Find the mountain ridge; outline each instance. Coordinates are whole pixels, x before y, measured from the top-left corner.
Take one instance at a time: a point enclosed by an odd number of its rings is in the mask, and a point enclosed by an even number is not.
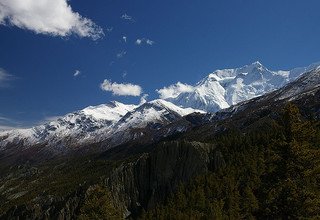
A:
[[[11,144],[21,144],[25,146],[31,146],[37,144],[45,145],[50,151],[52,146],[59,146],[59,148],[67,150],[73,147],[86,146],[87,144],[104,141],[110,139],[110,145],[118,145],[138,134],[132,135],[131,130],[140,129],[146,129],[157,130],[170,123],[188,114],[195,112],[205,113],[202,111],[189,108],[181,108],[167,101],[158,99],[138,105],[128,105],[114,101],[109,103],[96,106],[90,106],[81,110],[70,113],[55,120],[32,128],[12,130],[0,132],[0,150],[6,149],[6,145]],[[145,134],[140,132],[140,136]]]
[[[253,63],[239,68],[229,69],[222,69],[216,70],[200,81],[193,87],[193,91],[183,92],[174,97],[167,98],[167,100],[179,106],[195,108],[210,112],[215,112],[227,108],[240,102],[248,100],[262,95],[280,88],[299,77],[304,73],[320,66],[320,62],[311,64],[307,67],[295,68],[289,71],[282,71],[284,70],[274,71],[270,70],[264,66],[258,61]]]
[[[53,153],[46,146],[37,145],[30,149],[8,148],[12,151],[0,151],[1,167],[3,171],[0,190],[2,194],[0,209],[4,210],[0,216],[10,218],[17,216],[40,218],[44,216],[54,218],[58,216],[79,216],[79,210],[85,203],[91,189],[98,186],[110,191],[111,196],[107,201],[111,201],[121,208],[120,213],[125,217],[137,219],[144,210],[148,212],[166,203],[167,199],[179,192],[179,185],[184,187],[193,181],[199,182],[202,174],[204,178],[202,184],[205,188],[197,193],[187,193],[194,196],[188,199],[192,204],[200,198],[216,198],[226,202],[240,196],[245,201],[253,197],[247,204],[259,201],[259,205],[271,201],[271,205],[267,204],[265,211],[270,214],[274,204],[281,208],[284,203],[277,203],[284,195],[280,193],[275,194],[279,199],[275,200],[267,194],[261,198],[260,192],[267,186],[267,193],[280,186],[286,186],[287,175],[283,175],[283,163],[277,163],[280,155],[286,165],[294,165],[300,172],[302,163],[296,163],[296,156],[305,161],[302,165],[307,174],[310,170],[310,157],[312,161],[312,167],[317,168],[319,151],[313,151],[320,143],[318,138],[310,138],[319,133],[320,105],[320,69],[314,69],[278,90],[237,104],[229,108],[213,113],[194,113],[179,117],[175,109],[170,108],[164,100],[155,100],[140,106],[136,113],[144,115],[144,110],[155,109],[157,113],[175,111],[176,120],[162,114],[169,121],[160,128],[154,128],[152,123],[132,130],[128,129],[113,134],[114,139],[109,139],[99,144],[89,144],[83,149],[83,154],[69,154],[64,157],[39,159],[38,149],[46,156]],[[228,190],[223,193],[205,195],[208,184],[212,185],[211,192],[221,188]],[[315,181],[311,181],[314,187],[308,188],[312,199],[312,192],[318,192],[318,179],[312,174]],[[297,135],[297,140],[287,138],[287,127],[292,127]],[[289,210],[301,210],[303,217],[305,209],[299,202],[295,207],[287,206]],[[108,148],[110,142],[120,140],[130,140],[112,148]],[[302,186],[309,185],[309,174],[306,178],[303,174],[299,179],[304,181]],[[249,209],[249,213],[258,218],[262,213]],[[292,182],[297,181],[297,175],[289,169]],[[300,126],[304,126],[302,134],[311,134],[306,138],[301,139]],[[294,153],[288,162],[288,145]],[[284,111],[289,112],[293,119],[283,120],[286,116]],[[281,184],[274,184],[275,177],[281,177]],[[294,127],[289,124],[290,121],[298,122],[299,127]],[[278,166],[278,174],[274,174],[274,169],[265,169],[271,167]],[[304,216],[315,216],[314,209]],[[238,207],[244,202],[235,202],[232,207]],[[305,188],[298,185],[298,192],[304,192]],[[98,152],[89,152],[88,149],[99,148]],[[250,189],[250,194],[242,194],[243,190]],[[302,199],[305,197],[284,196],[290,198]],[[178,196],[177,204],[185,197]],[[127,113],[125,119],[130,119],[131,114]],[[199,213],[197,202],[194,210]],[[309,206],[311,200],[307,200],[305,204]],[[202,210],[209,210],[206,204]],[[191,208],[188,204],[184,210]],[[210,176],[216,178],[209,181]],[[318,207],[315,201],[313,207]],[[251,184],[248,189],[248,180]],[[305,149],[307,142],[309,147]],[[236,190],[236,194],[230,193]],[[97,207],[102,205],[98,202]],[[260,211],[265,209],[261,206]]]
[[[55,120],[32,128],[6,131],[0,132],[0,150],[7,149],[6,145],[16,143],[16,145],[31,146],[37,144],[45,145],[49,150],[53,150],[51,146],[58,146],[57,148],[67,151],[75,147],[84,146],[88,144],[100,142],[108,142],[108,147],[114,147],[128,141],[144,137],[145,135],[159,132],[164,136],[177,132],[186,130],[188,126],[188,122],[183,122],[174,128],[164,129],[169,124],[179,120],[185,116],[197,112],[202,114],[207,112],[202,109],[215,109],[212,113],[222,109],[226,109],[230,107],[229,103],[225,100],[223,95],[229,91],[222,86],[237,89],[232,87],[234,82],[249,80],[251,82],[258,82],[258,85],[248,85],[253,88],[260,86],[271,80],[279,79],[273,77],[280,77],[281,81],[277,81],[277,85],[282,87],[286,85],[290,82],[290,71],[284,71],[272,72],[265,67],[259,62],[254,62],[253,64],[235,69],[216,70],[198,83],[192,97],[189,93],[183,93],[178,96],[184,100],[184,105],[180,105],[172,100],[158,99],[136,105],[125,104],[115,101],[95,106],[89,106],[81,110],[70,113]],[[319,67],[320,62],[301,69],[299,71],[305,71],[310,69]],[[296,68],[292,79],[303,77],[304,73],[298,74]],[[274,91],[275,86],[267,90],[261,89],[261,94]],[[231,109],[239,107],[241,102],[248,102],[251,98],[236,103]],[[241,87],[239,91],[247,92]],[[239,98],[238,92],[235,99]],[[191,103],[186,102],[191,99]]]

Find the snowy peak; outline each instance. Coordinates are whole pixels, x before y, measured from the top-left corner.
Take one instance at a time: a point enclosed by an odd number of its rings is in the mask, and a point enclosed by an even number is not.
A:
[[[86,108],[66,115],[58,118],[55,120],[32,128],[12,130],[8,131],[0,132],[0,137],[6,137],[4,141],[0,142],[0,146],[4,145],[9,142],[13,142],[23,140],[27,145],[36,143],[49,142],[55,143],[67,137],[78,138],[82,140],[87,138],[102,130],[107,131],[126,114],[130,111],[134,110],[137,106],[135,105],[128,105],[114,101],[109,103],[96,106],[90,106]]]
[[[273,72],[269,70],[265,67],[259,62],[258,61],[251,64],[235,70],[237,79],[238,78],[243,78],[245,83],[248,84],[253,83],[251,82],[266,80],[271,78],[274,74]]]
[[[262,64],[260,63],[262,62],[257,61],[255,62],[251,63],[253,64],[246,65],[240,68],[237,68],[236,71],[244,73],[245,72],[249,73],[254,72],[262,73],[266,71],[268,71],[268,69]]]
[[[203,113],[203,111],[189,108],[182,108],[175,105],[167,101],[159,99],[154,100],[143,104],[132,111],[127,113],[116,125],[117,130],[122,130],[130,128],[142,128],[148,126],[154,128],[159,128],[180,118],[186,115],[190,114],[194,112],[199,112]]]
[[[162,99],[158,99],[154,100],[147,103],[150,104],[154,106],[158,107],[162,109],[166,109],[168,111],[174,112],[181,116],[184,116],[190,114],[194,112],[199,112],[204,113],[204,111],[190,108],[182,108],[177,106],[172,103]]]
[[[201,84],[205,81],[208,80],[212,80],[216,79],[218,81],[225,80],[223,79],[233,78],[239,75],[239,76],[243,75],[241,76],[249,75],[247,74],[254,75],[256,72],[259,76],[260,75],[264,73],[269,73],[270,71],[258,61],[255,62],[251,64],[247,65],[246,65],[242,67],[234,69],[225,69],[217,70],[212,73],[211,73],[203,80],[199,83],[197,84]]]
[[[211,112],[215,112],[228,107],[264,94],[280,88],[292,81],[304,73],[319,66],[320,63],[315,63],[307,67],[294,69],[290,71],[274,71],[267,69],[261,62],[257,61],[239,68],[217,70],[211,73],[206,77],[195,85],[193,91],[181,93],[178,96],[166,99],[179,106],[199,109]]]
[[[91,116],[96,119],[98,120],[117,121],[128,112],[131,111],[137,107],[137,105],[128,105],[115,101],[113,101],[106,104],[104,104],[96,106],[90,106],[80,111],[81,112],[86,115]]]
[[[27,129],[23,129],[0,132],[0,148],[6,146],[7,143],[19,143],[23,141],[25,145],[30,146],[37,143],[53,146],[59,145],[63,149],[67,148],[74,144],[78,145],[101,141],[105,140],[116,136],[114,144],[119,143],[124,140],[130,140],[130,138],[124,139],[124,135],[130,133],[131,129],[149,128],[154,129],[158,129],[188,114],[195,112],[204,112],[199,110],[195,110],[190,108],[181,108],[165,100],[158,99],[139,105],[128,105],[114,101],[109,103],[96,106],[90,106],[86,108],[66,115],[55,120],[42,125]]]
[[[297,68],[290,71],[271,71],[259,62],[254,63],[238,68],[217,70],[211,73],[197,84],[193,86],[185,85],[188,89],[182,89],[183,92],[173,93],[174,97],[169,98],[166,100],[158,99],[136,105],[129,105],[114,101],[104,104],[96,106],[90,106],[81,110],[73,112],[48,123],[28,129],[22,129],[0,132],[0,149],[5,148],[9,142],[17,145],[23,142],[23,146],[31,146],[35,144],[41,144],[49,147],[53,149],[67,149],[73,146],[84,146],[89,143],[93,143],[112,139],[110,146],[132,140],[137,137],[143,137],[145,129],[152,133],[178,120],[182,117],[195,112],[215,112],[229,107],[235,104],[264,94],[280,88],[277,92],[279,99],[291,98],[297,96],[305,91],[313,91],[313,89],[319,87],[320,71],[319,67],[320,63],[316,63],[304,68]],[[183,126],[178,130],[184,130]]]
[[[256,61],[251,64],[252,65],[253,65],[261,67],[263,66],[261,62],[260,61]]]

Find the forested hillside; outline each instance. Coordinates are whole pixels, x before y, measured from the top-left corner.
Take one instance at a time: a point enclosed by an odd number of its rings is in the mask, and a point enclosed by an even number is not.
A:
[[[207,140],[215,145],[223,153],[225,164],[218,169],[212,169],[205,174],[198,176],[187,183],[180,185],[176,193],[170,196],[166,202],[152,210],[147,211],[142,215],[141,219],[267,219],[286,219],[309,218],[320,218],[320,130],[319,121],[302,118],[297,107],[292,104],[288,104],[277,119],[264,119],[262,123],[250,129],[245,133],[239,130],[231,129]]]

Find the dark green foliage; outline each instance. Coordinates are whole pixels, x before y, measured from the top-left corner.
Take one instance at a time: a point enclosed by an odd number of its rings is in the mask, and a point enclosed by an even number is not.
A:
[[[0,185],[4,186],[8,189],[13,189],[10,193],[15,194],[21,192],[27,192],[27,193],[14,199],[9,200],[0,194],[0,213],[2,214],[10,208],[16,205],[33,204],[34,198],[38,197],[39,195],[45,198],[48,196],[61,197],[67,197],[74,192],[80,187],[84,188],[94,184],[98,183],[116,166],[115,162],[96,159],[92,156],[82,157],[65,160],[52,161],[42,165],[32,167],[26,164],[26,165],[14,167],[9,170],[6,178],[0,179]],[[37,172],[30,173],[31,169],[36,169]],[[107,167],[111,169],[106,169]]]
[[[243,130],[238,130],[229,124],[228,129],[222,129],[218,135],[212,131],[213,125],[201,126],[174,139],[178,144],[179,148],[175,148],[171,145],[158,144],[153,153],[145,153],[149,157],[153,156],[161,161],[157,165],[153,164],[156,171],[137,166],[137,173],[149,172],[155,174],[162,174],[162,179],[156,175],[152,182],[160,185],[162,181],[166,183],[157,189],[156,193],[166,195],[165,187],[169,187],[176,192],[153,209],[143,210],[139,218],[144,219],[295,219],[320,219],[320,123],[311,119],[306,120],[302,118],[296,106],[289,103],[277,119],[262,115],[260,120],[253,122]],[[54,197],[56,202],[49,207],[57,209],[52,214],[59,213],[69,198],[78,199],[79,203],[73,202],[70,214],[73,218],[88,219],[120,219],[125,215],[123,201],[119,200],[117,193],[111,194],[109,190],[120,187],[116,185],[106,188],[106,181],[116,168],[130,164],[142,157],[138,155],[121,160],[106,160],[92,155],[88,156],[63,159],[33,166],[26,164],[5,169],[0,180],[3,194],[0,195],[0,214],[17,205],[22,211],[24,206],[37,207],[46,203],[39,200],[48,201]],[[134,196],[138,192],[141,200],[147,200],[148,193],[142,194],[143,189],[148,186],[150,179],[142,175],[140,179],[129,179],[129,183],[143,183],[141,189],[128,196]],[[195,178],[180,178],[173,184],[170,178],[192,168],[201,174]],[[194,145],[187,147],[190,140],[207,143],[211,146],[201,151],[195,150]],[[139,214],[140,210],[149,206],[142,203],[138,210],[133,210],[131,218],[135,218]],[[207,152],[204,157],[199,156],[197,152]],[[179,180],[188,181],[176,187]],[[172,165],[173,169],[164,170]],[[181,152],[185,153],[185,157],[181,157]],[[131,188],[126,186],[129,193]],[[201,173],[197,165],[202,168]],[[27,210],[33,213],[37,211]],[[44,212],[45,208],[38,213]]]
[[[186,184],[180,186],[176,193],[170,197],[166,203],[144,213],[140,218],[145,219],[265,219],[282,219],[315,218],[320,217],[320,150],[319,125],[315,122],[302,119],[298,107],[288,103],[279,119],[275,120],[267,120],[259,129],[253,128],[245,133],[235,130],[225,132],[214,139],[206,140],[214,143],[222,153],[226,162],[225,168],[200,176]]]
[[[276,139],[269,146],[269,152],[266,172],[261,176],[262,182],[259,192],[262,198],[260,214],[267,217],[278,217],[287,218],[285,217],[297,218],[301,216],[310,216],[320,214],[319,180],[319,170],[320,154],[319,149],[320,143],[316,141],[316,127],[309,121],[303,121],[300,116],[299,111],[294,105],[290,104],[285,108],[282,119],[283,135]]]
[[[88,189],[84,203],[80,209],[80,214],[78,218],[81,220],[92,219],[111,219],[115,220],[118,219],[122,219],[122,213],[120,209],[116,207],[116,206],[112,197],[110,193],[107,189],[97,185],[92,187]]]

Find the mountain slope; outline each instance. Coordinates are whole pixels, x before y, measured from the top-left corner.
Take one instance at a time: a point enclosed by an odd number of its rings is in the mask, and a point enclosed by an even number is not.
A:
[[[160,129],[152,124],[141,124],[140,131],[151,130],[155,132],[174,127],[183,120],[199,122],[194,128],[177,135],[152,142],[146,148],[141,142],[125,144],[98,154],[64,158],[40,164],[22,161],[17,162],[9,168],[0,160],[1,175],[0,182],[0,209],[3,213],[2,218],[9,219],[19,216],[25,218],[76,218],[88,198],[96,208],[102,207],[100,200],[91,200],[90,191],[98,186],[110,192],[111,197],[107,197],[107,203],[113,201],[125,217],[140,219],[138,215],[145,211],[152,215],[148,219],[156,219],[158,215],[172,217],[180,211],[180,217],[189,214],[182,219],[192,216],[196,219],[203,217],[210,219],[232,218],[240,220],[243,215],[254,218],[279,219],[289,216],[294,219],[299,218],[316,218],[319,212],[319,148],[319,144],[320,94],[320,69],[314,69],[281,89],[241,103],[213,114],[192,114],[181,117]],[[180,110],[158,100],[141,106],[126,114],[124,121],[131,125],[131,115],[133,121],[148,112],[153,116],[155,110],[166,113]],[[284,121],[283,110],[290,100],[300,109],[303,117],[295,114],[299,111],[293,111],[293,122],[298,124],[293,128],[288,121]],[[297,138],[291,140],[286,137],[291,126]],[[156,118],[160,121],[170,121],[171,117],[162,116]],[[86,148],[94,148],[96,144],[89,144]],[[203,122],[199,123],[204,116],[209,116]],[[168,209],[162,209],[162,205],[169,205]],[[96,198],[106,198],[99,193]],[[157,207],[154,213],[150,210]],[[127,148],[132,149],[129,154]]]
[[[27,147],[34,146],[42,146],[36,151],[49,152],[54,152],[57,154],[64,154],[74,150],[85,149],[91,151],[84,146],[94,143],[102,143],[103,148],[98,150],[104,150],[130,141],[143,140],[149,143],[157,139],[190,129],[193,125],[202,123],[210,117],[204,116],[199,116],[183,117],[194,112],[205,113],[199,109],[215,112],[221,109],[225,109],[234,104],[240,102],[241,104],[220,112],[216,115],[228,115],[228,112],[244,108],[246,103],[252,103],[249,105],[256,106],[255,99],[248,101],[245,100],[274,90],[288,84],[285,88],[290,88],[288,82],[292,81],[304,71],[317,67],[318,64],[314,64],[307,68],[297,68],[291,71],[271,71],[266,68],[258,61],[250,65],[235,69],[218,70],[211,74],[196,85],[194,91],[187,93],[182,93],[169,101],[158,99],[139,105],[127,105],[117,102],[111,102],[107,104],[96,106],[91,106],[79,111],[71,113],[54,121],[28,129],[22,129],[0,132],[0,150],[8,150],[13,151]],[[305,79],[304,84],[291,89],[287,94],[301,94],[303,90],[313,83],[317,83],[317,76],[311,78],[304,75],[301,79]],[[288,97],[283,95],[277,99],[285,99]],[[179,107],[171,102],[178,104],[185,107]],[[200,118],[201,123],[197,122],[196,118]],[[270,100],[271,103],[276,100]],[[194,108],[185,108],[191,106]]]
[[[276,113],[280,111],[288,102],[292,102],[298,106],[305,117],[310,117],[319,120],[320,118],[320,67],[319,67],[303,74],[302,76],[288,84],[282,88],[262,96],[240,103],[229,108],[220,111],[212,115],[211,120],[212,122],[228,124],[239,127],[241,129],[251,124],[252,122],[269,115],[276,117]]]
[[[138,107],[134,105],[126,105],[115,101],[107,104],[96,106],[95,107],[91,106],[79,111],[68,114],[53,121],[28,129],[20,129],[0,132],[0,136],[2,140],[0,144],[2,147],[9,142],[18,142],[23,141],[25,145],[30,145],[43,142],[49,142],[56,143],[67,137],[80,138],[84,140],[92,134],[100,129],[105,129],[109,128],[128,112]]]
[[[28,129],[22,129],[0,132],[0,149],[4,150],[26,147],[37,145],[44,145],[42,151],[45,149],[50,152],[55,152],[58,154],[65,153],[82,148],[89,144],[101,142],[108,143],[104,148],[109,148],[123,143],[127,141],[133,140],[144,135],[146,131],[150,132],[161,128],[186,115],[198,111],[190,108],[184,109],[164,100],[155,100],[143,104],[139,106],[135,105],[127,105],[117,102],[111,102],[107,104],[96,106],[91,106],[84,109],[59,118],[54,121]]]
[[[157,127],[157,124],[161,126],[168,124],[176,120],[181,117],[192,113],[196,111],[195,109],[189,108],[184,109],[177,106],[165,100],[158,99],[145,103],[134,110],[125,115],[115,126],[118,129],[126,129],[132,127],[138,128],[142,128],[147,126],[151,126]],[[202,110],[197,112],[203,112]]]

